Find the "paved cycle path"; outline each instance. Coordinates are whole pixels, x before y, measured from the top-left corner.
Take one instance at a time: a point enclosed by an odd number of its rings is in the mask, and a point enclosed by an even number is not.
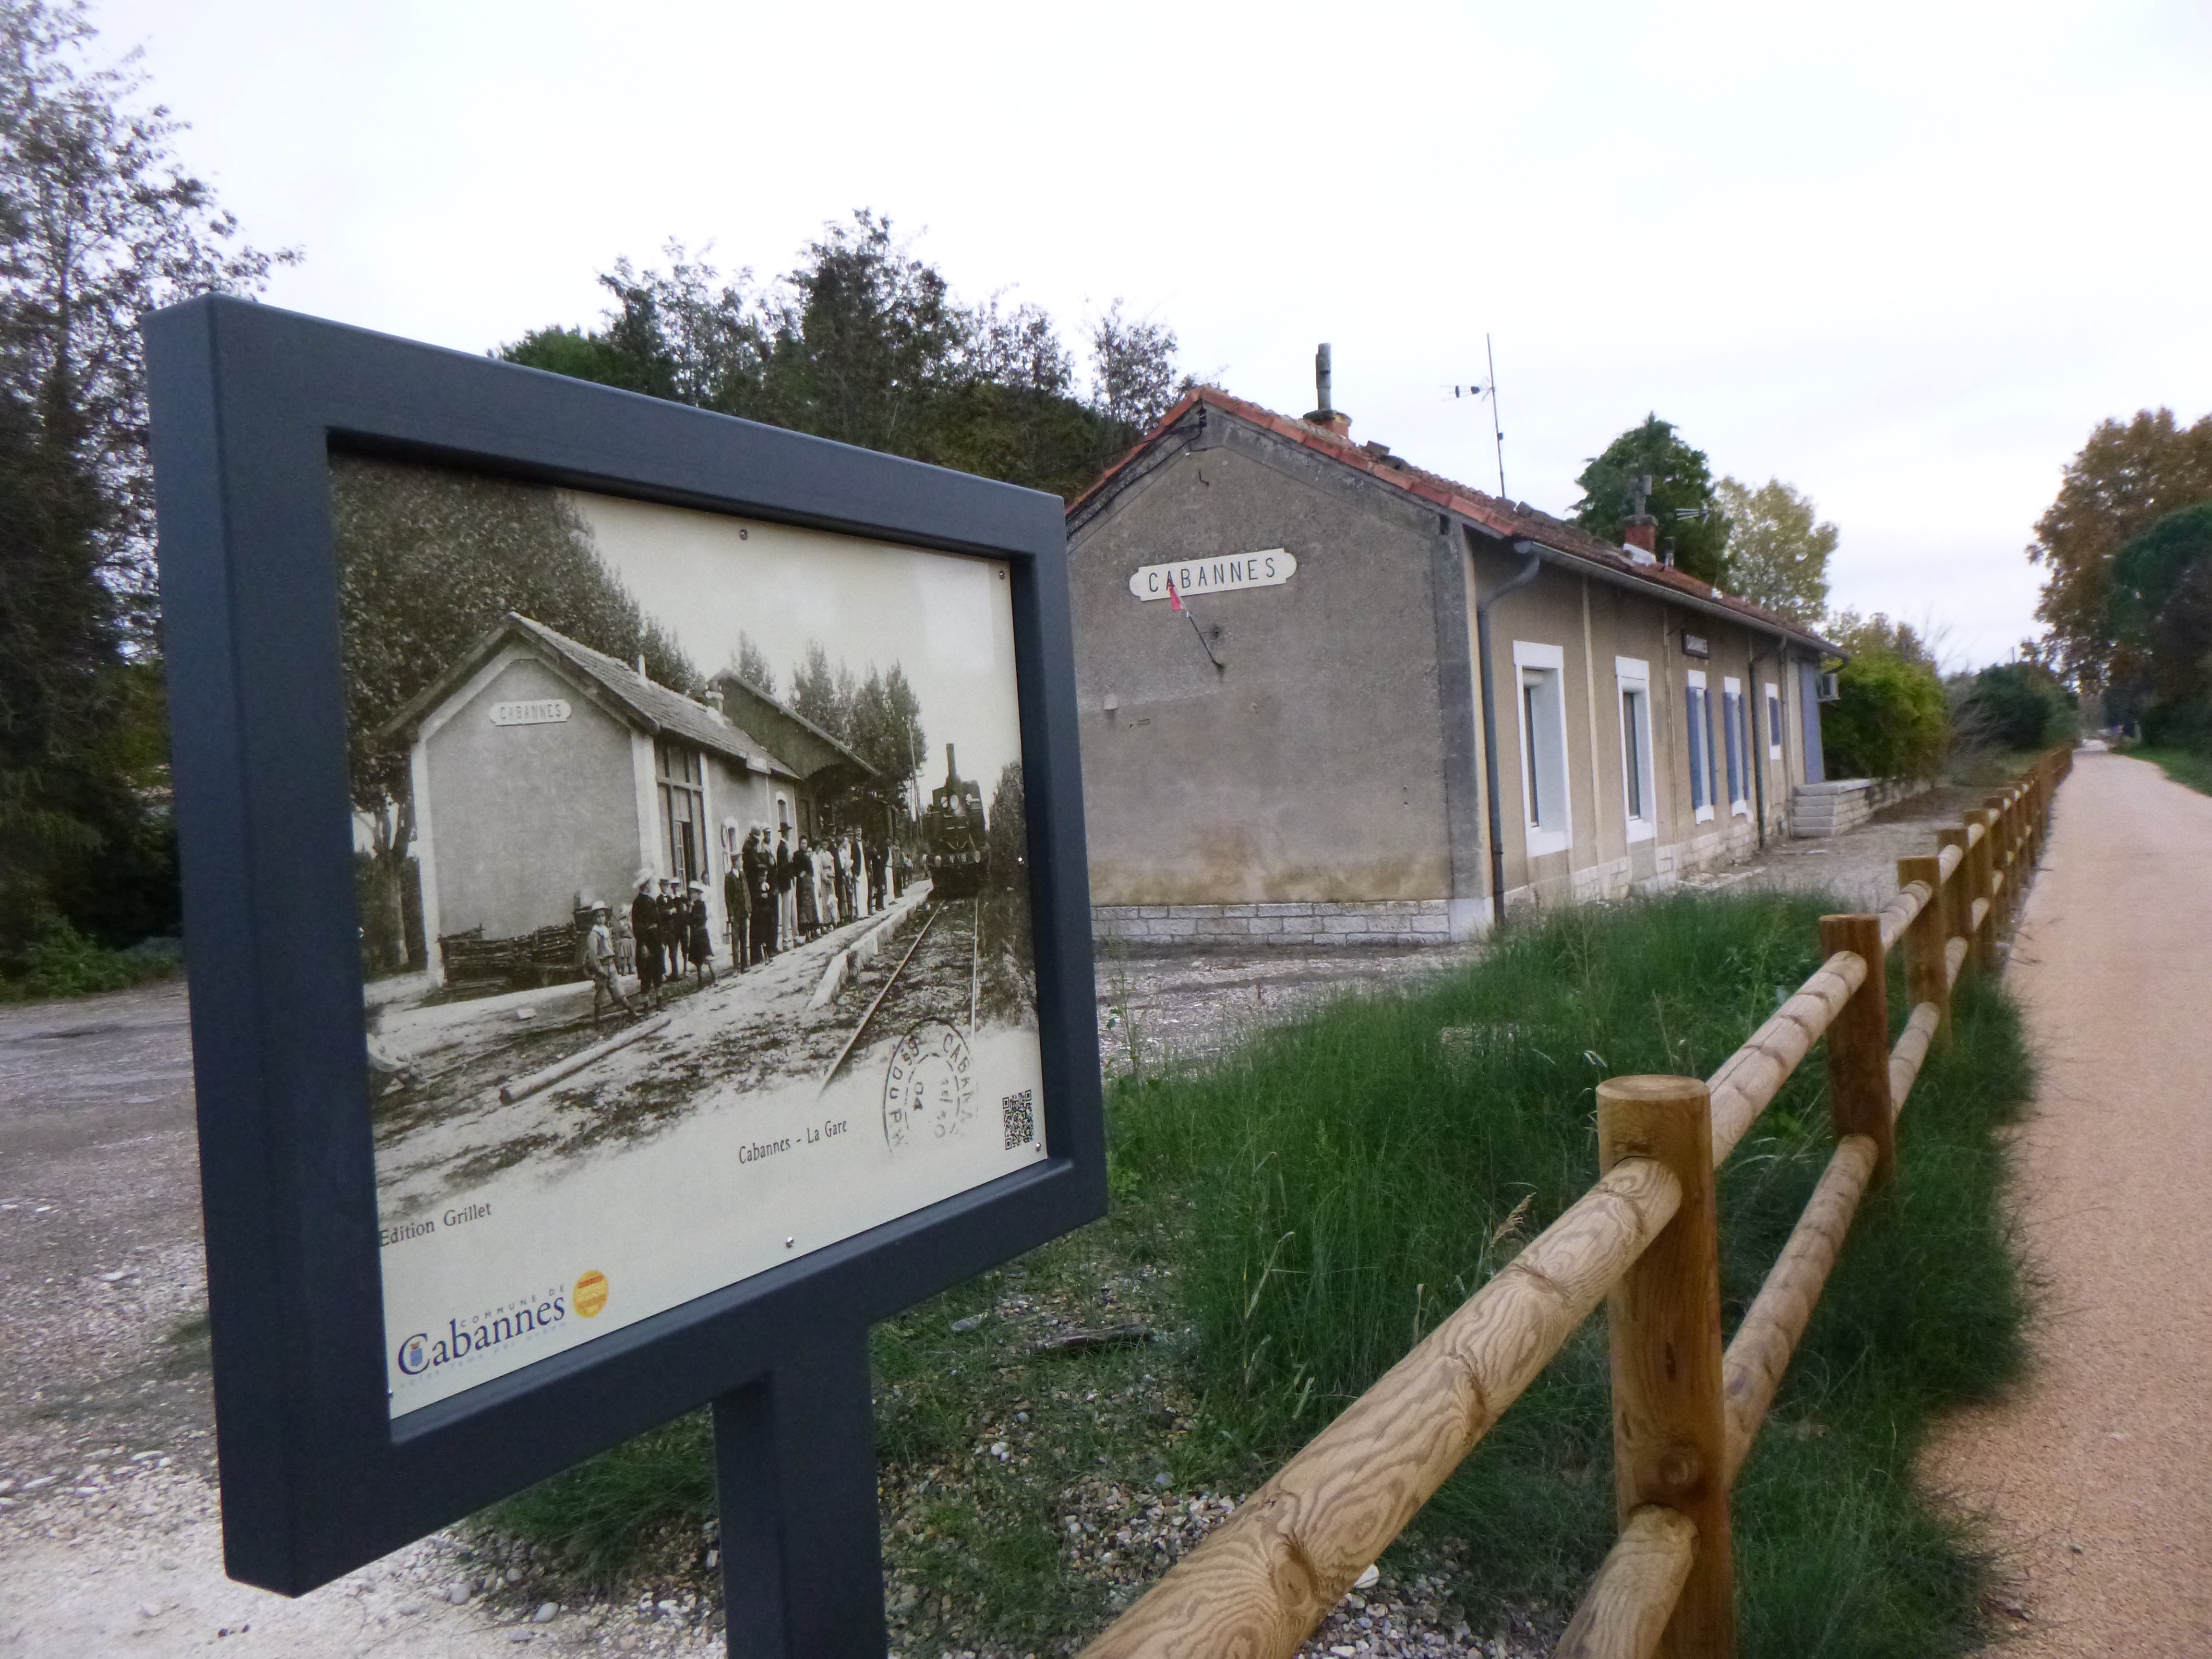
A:
[[[2125,1654],[2135,1659],[2202,1659],[2212,1653],[2212,799],[2175,784],[2148,763],[2094,751],[2081,755],[2057,798],[2045,866],[2031,893],[2008,974],[2041,1066],[2036,1102],[2018,1142],[2013,1203],[2029,1258],[2043,1283],[2027,1376],[2010,1397],[1948,1424],[1926,1464],[1932,1482],[1992,1516],[2018,1594],[2019,1639],[2001,1645],[2007,1659]]]

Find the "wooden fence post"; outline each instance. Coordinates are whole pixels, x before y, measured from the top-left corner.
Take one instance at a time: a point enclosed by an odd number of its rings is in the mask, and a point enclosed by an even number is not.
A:
[[[1965,902],[1971,897],[1971,854],[1967,848],[1967,831],[1963,826],[1938,828],[1935,833],[1939,849],[1956,846],[1961,854],[1951,882],[1948,884],[1946,920],[1953,937],[1965,936],[1969,905]]]
[[[2023,791],[2016,787],[2009,793],[2008,812],[2006,910],[2008,932],[2016,923],[2017,917],[2025,900],[2027,860]]]
[[[1829,1026],[1826,1042],[1833,1126],[1838,1139],[1854,1133],[1866,1134],[1874,1141],[1878,1153],[1873,1182],[1878,1186],[1893,1177],[1895,1163],[1893,1120],[1889,1079],[1890,1039],[1884,958],[1879,916],[1869,915],[1831,915],[1820,919],[1820,945],[1824,957],[1846,951],[1858,954],[1868,965],[1865,978]]]
[[[1899,859],[1897,867],[1900,887],[1919,881],[1929,888],[1929,900],[1905,933],[1902,943],[1908,978],[1908,992],[1912,1006],[1932,1002],[1939,1009],[1938,1039],[1948,1042],[1950,1036],[1950,989],[1946,961],[1946,946],[1951,933],[1946,883],[1942,880],[1941,855],[1931,854]]]
[[[1969,879],[1963,896],[1966,902],[1962,931],[1969,937],[1971,957],[1978,970],[1986,973],[1995,969],[1996,908],[1991,894],[1995,831],[1994,815],[1985,810],[1967,811],[1964,816],[1969,824],[1978,824],[1984,833],[1966,854]],[[1988,901],[1982,926],[1976,927],[1972,922],[1972,906],[1978,901]]]
[[[1683,1195],[1674,1218],[1616,1285],[1607,1302],[1619,1520],[1624,1528],[1641,1505],[1657,1504],[1687,1516],[1698,1529],[1694,1559],[1657,1652],[1669,1659],[1734,1659],[1735,1636],[1710,1099],[1706,1083],[1689,1077],[1636,1076],[1607,1079],[1596,1089],[1601,1167],[1607,1171],[1626,1158],[1650,1158],[1674,1172]]]
[[[2013,809],[2013,791],[1986,798],[1983,806],[1992,813],[1992,870],[2004,878],[1991,905],[1992,942],[2009,930],[2009,920],[2017,904],[2016,879],[2017,822]]]

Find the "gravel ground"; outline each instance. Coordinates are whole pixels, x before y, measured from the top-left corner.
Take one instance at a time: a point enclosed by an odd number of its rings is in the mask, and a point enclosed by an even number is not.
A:
[[[1936,829],[1960,825],[1964,811],[1979,806],[1991,790],[1942,784],[1882,811],[1858,830],[1835,838],[1778,841],[1752,860],[1692,878],[1684,884],[1704,890],[1737,887],[1746,890],[1826,890],[1871,911],[1878,911],[1897,890],[1896,861],[1936,851]]]
[[[2060,791],[2045,869],[2031,893],[2008,972],[2042,1066],[2033,1112],[2017,1139],[2016,1219],[2044,1289],[2026,1381],[2011,1397],[1951,1421],[1927,1460],[1928,1476],[1993,1519],[2015,1583],[2001,1604],[2020,1627],[2002,1651],[2027,1659],[2124,1654],[2136,1659],[2203,1659],[2212,1646],[2212,803],[2141,761],[2089,752]]]
[[[186,994],[174,983],[69,1003],[0,1009],[0,1340],[10,1359],[0,1374],[0,1652],[25,1656],[232,1651],[242,1634],[269,1652],[474,1656],[529,1643],[547,1652],[719,1652],[716,1613],[694,1591],[673,1587],[572,1607],[548,1600],[538,1563],[443,1533],[293,1602],[223,1579],[212,1485]],[[1250,1030],[1348,988],[1392,988],[1468,960],[1468,950],[1382,949],[1103,957],[1098,966],[1101,1058],[1110,1072],[1204,1060]],[[1504,1659],[1547,1653],[1557,1619],[1509,1609],[1492,1627],[1471,1630],[1427,1579],[1382,1583],[1346,1601],[1305,1650],[1334,1656],[1478,1653]],[[1895,858],[1929,849],[1934,822],[1951,822],[1980,792],[1942,791],[1905,804],[1838,842],[1784,843],[1762,859],[1699,884],[1833,887],[1878,902],[1893,886]],[[1129,1567],[1175,1555],[1229,1512],[1229,1494],[1078,1493],[1068,1512],[1085,1530],[1066,1546]]]
[[[1101,1060],[1109,1075],[1203,1061],[1262,1025],[1291,1018],[1305,1007],[1346,991],[1394,989],[1472,960],[1474,947],[1376,947],[1340,950],[1274,947],[1254,951],[1141,954],[1117,949],[1102,952],[1097,964]]]

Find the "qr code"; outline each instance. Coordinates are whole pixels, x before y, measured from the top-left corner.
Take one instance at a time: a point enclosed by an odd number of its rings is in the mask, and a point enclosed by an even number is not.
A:
[[[1010,1150],[1034,1141],[1036,1137],[1032,1091],[1024,1090],[1003,1098],[1002,1107],[1006,1148]]]

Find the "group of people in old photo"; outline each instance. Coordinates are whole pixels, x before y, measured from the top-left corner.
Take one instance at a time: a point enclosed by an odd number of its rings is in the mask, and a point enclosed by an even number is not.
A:
[[[902,849],[852,829],[839,830],[821,839],[757,823],[721,876],[725,939],[732,970],[741,972],[856,919],[882,911],[906,884],[910,866]],[[594,984],[593,1020],[606,1008],[635,1014],[663,1006],[669,988],[690,974],[701,986],[718,981],[708,884],[640,870],[635,896],[623,907],[589,899],[580,921],[578,960]],[[624,990],[623,981],[635,977],[635,994]]]

